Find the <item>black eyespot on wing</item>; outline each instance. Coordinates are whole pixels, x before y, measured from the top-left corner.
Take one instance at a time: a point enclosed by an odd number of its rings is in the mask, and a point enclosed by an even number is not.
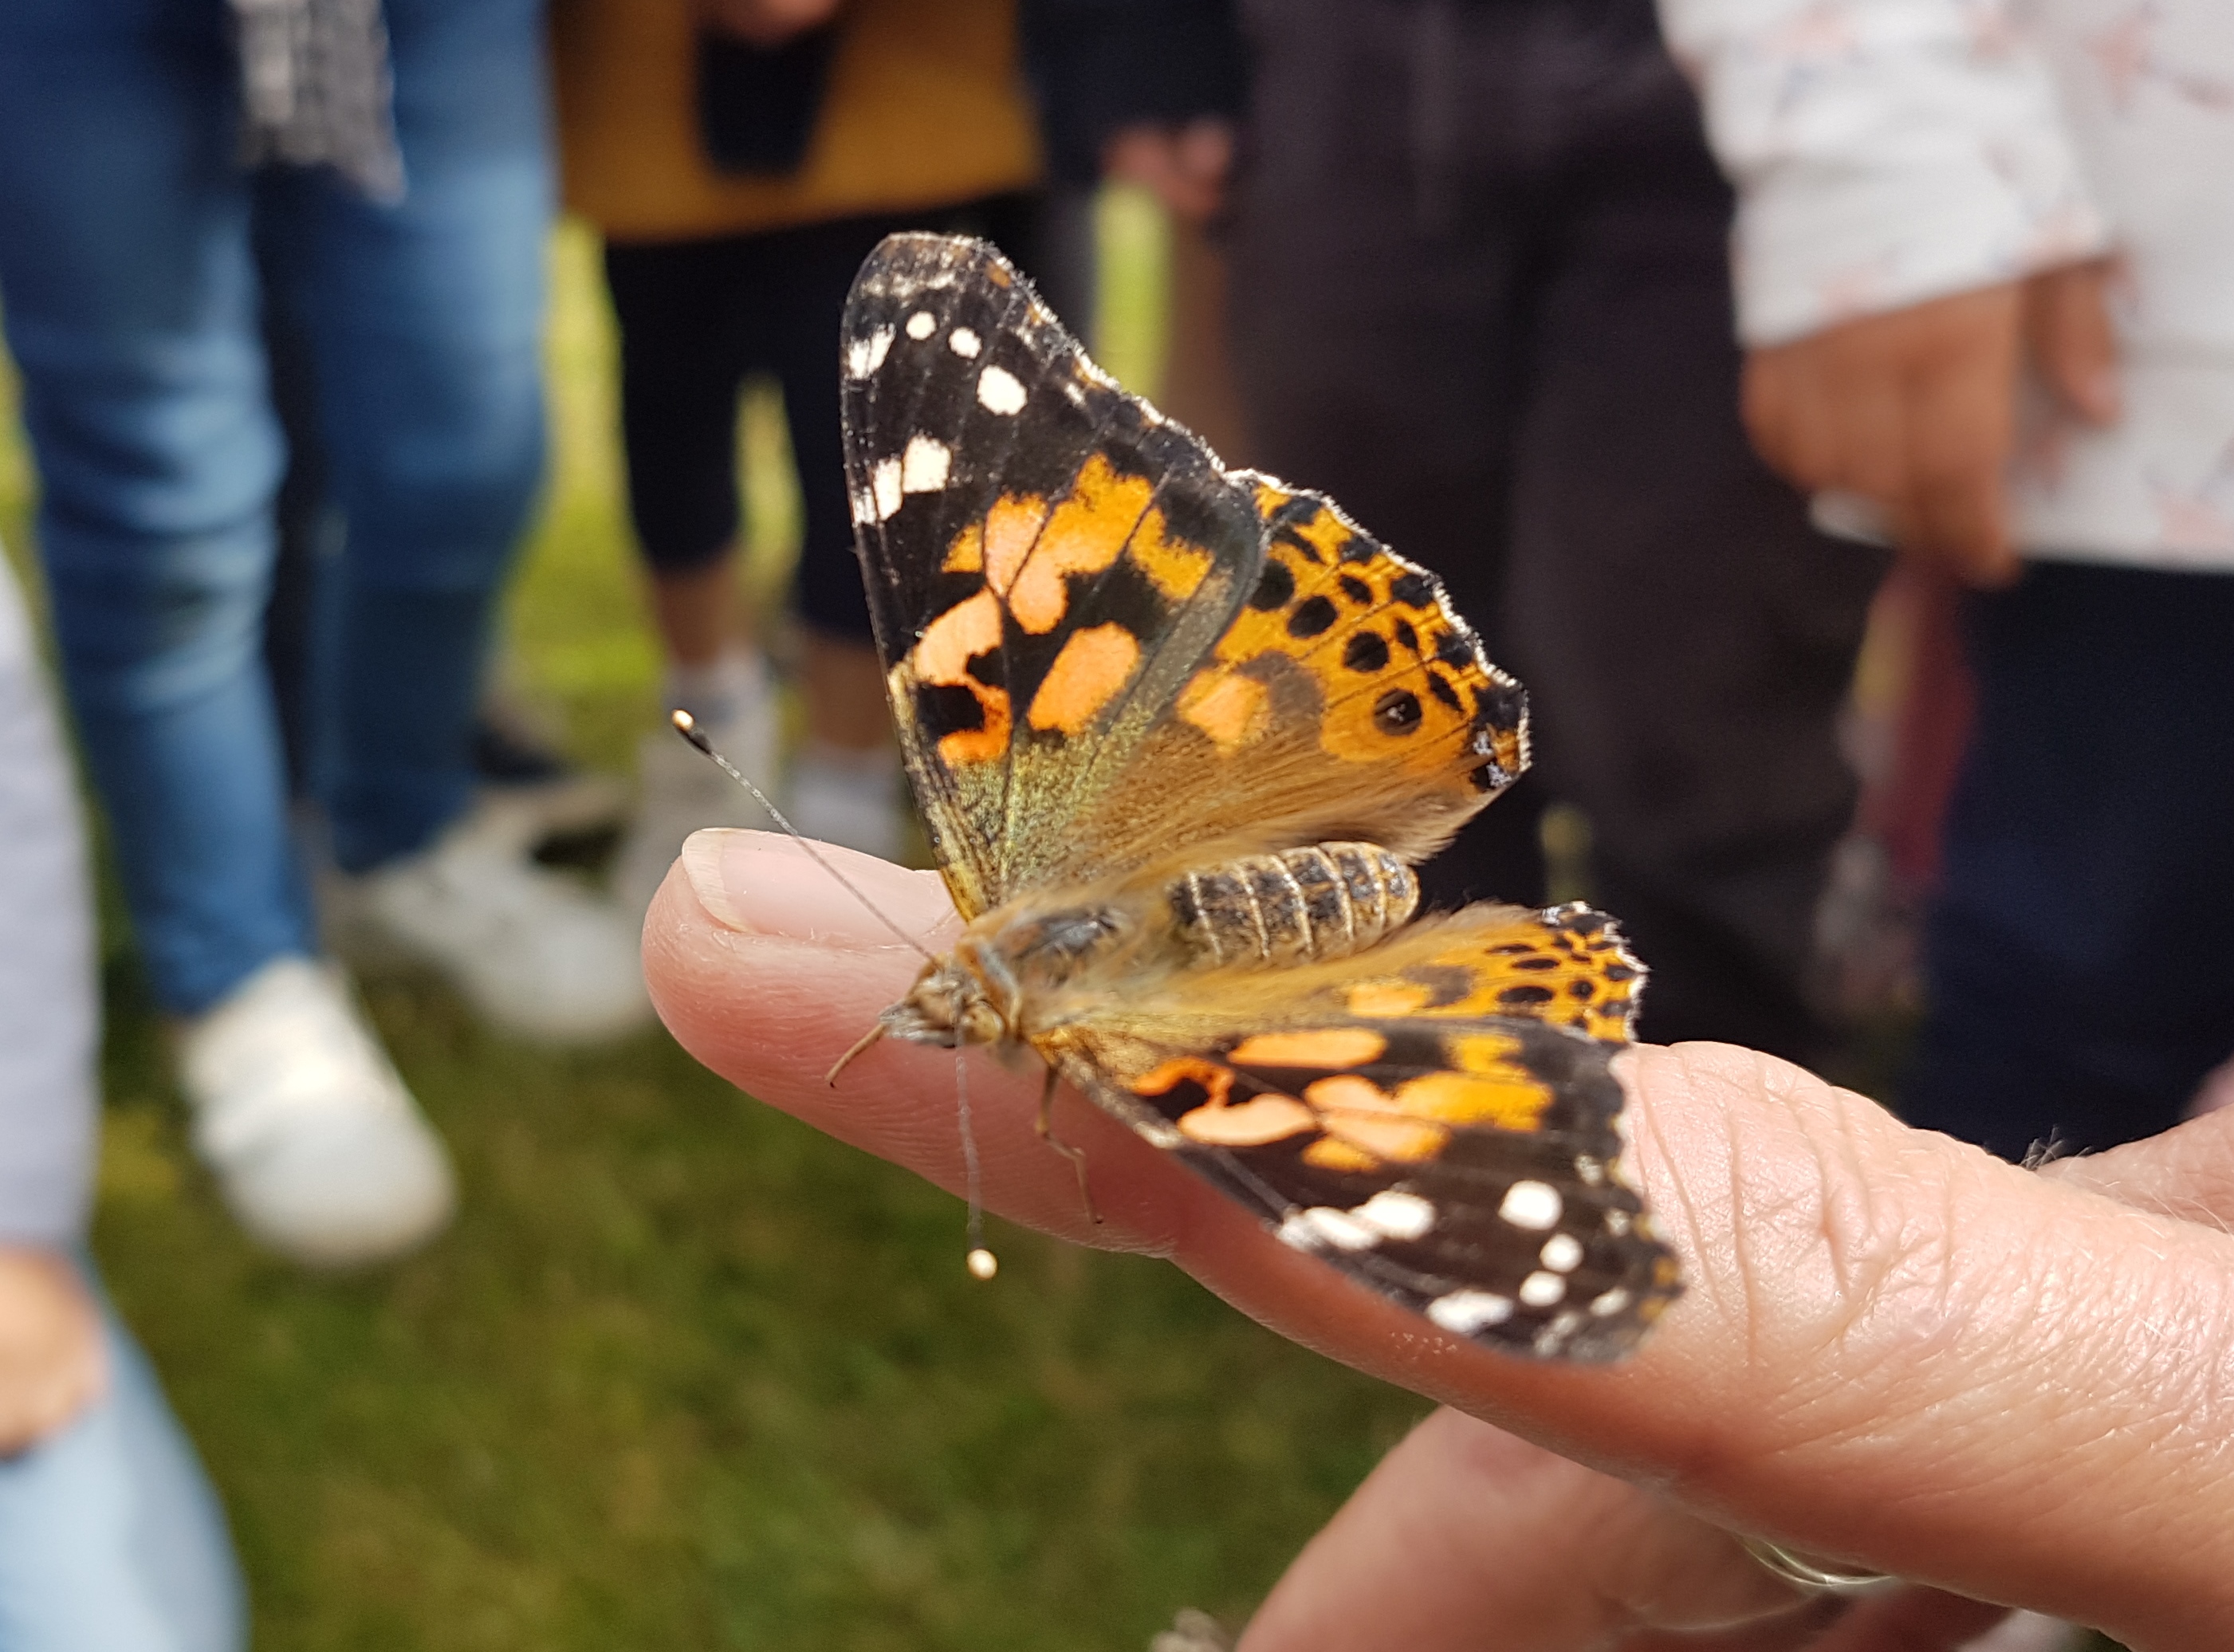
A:
[[[1408,734],[1421,725],[1423,712],[1417,696],[1406,689],[1390,689],[1375,703],[1373,715],[1375,726],[1386,733],[1392,735]]]

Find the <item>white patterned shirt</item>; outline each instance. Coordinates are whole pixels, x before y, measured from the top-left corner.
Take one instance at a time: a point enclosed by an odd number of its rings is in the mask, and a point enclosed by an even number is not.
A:
[[[1671,48],[1702,87],[1712,144],[1741,193],[1734,251],[1741,330],[1747,343],[1764,344],[2107,251],[2119,259],[2113,290],[2124,416],[2100,430],[2031,395],[2009,482],[2020,541],[2035,557],[2234,571],[2234,6],[2226,0],[1658,0]]]

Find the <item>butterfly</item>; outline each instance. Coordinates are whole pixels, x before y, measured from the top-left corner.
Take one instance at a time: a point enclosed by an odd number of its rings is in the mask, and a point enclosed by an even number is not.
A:
[[[1375,541],[1325,498],[1250,471],[1227,472],[1203,442],[1102,373],[1009,263],[981,241],[903,233],[872,252],[849,294],[840,342],[846,472],[870,606],[902,754],[944,877],[967,926],[868,1035],[1036,1056],[1096,1104],[1256,1212],[1282,1240],[1460,1336],[1525,1355],[1597,1361],[1624,1355],[1680,1290],[1676,1264],[1620,1171],[1622,1093],[1608,1063],[1630,1036],[1643,972],[1608,917],[1576,904],[1539,912],[1490,904],[1421,918],[1413,871],[1526,766],[1526,702],[1426,571]]]

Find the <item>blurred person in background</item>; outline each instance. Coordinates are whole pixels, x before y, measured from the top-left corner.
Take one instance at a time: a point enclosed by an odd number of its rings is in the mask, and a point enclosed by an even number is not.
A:
[[[1950,807],[1924,950],[1927,1016],[1900,1101],[1905,1117],[2016,1158],[2051,1135],[2067,1148],[2099,1149],[2170,1127],[2234,1048],[2234,961],[2219,938],[2234,926],[2234,15],[2209,0],[2107,1],[2039,8],[1952,0],[1662,0],[1673,37],[1701,80],[1719,153],[1741,189],[1737,261],[1748,424],[1766,456],[1801,486],[1825,491],[1824,514],[1892,541],[1934,578],[1963,579],[1976,715]]]
[[[689,712],[743,771],[768,787],[777,774],[780,723],[766,649],[774,616],[740,616],[737,417],[743,380],[764,372],[781,386],[805,517],[796,584],[807,734],[782,788],[800,832],[894,859],[905,847],[905,800],[857,561],[839,435],[838,327],[845,297],[863,258],[886,233],[912,228],[983,234],[1029,265],[1040,152],[1019,65],[1014,0],[561,0],[554,15],[565,199],[601,231],[622,355],[622,416],[632,521],[649,571],[652,611],[666,657],[665,705]],[[727,821],[760,823],[751,803],[664,728],[643,741],[639,811],[617,857],[614,885],[623,904],[641,911],[692,828]]]
[[[75,793],[11,569],[0,556],[0,1647],[21,1652],[234,1652],[245,1644],[241,1587],[221,1511],[143,1355],[104,1300],[83,1250],[95,1150],[98,1018],[93,913]]]
[[[310,342],[329,483],[346,539],[319,596],[312,769],[334,863],[329,917],[360,956],[402,957],[441,969],[502,1030],[557,1042],[604,1037],[641,1023],[648,1013],[627,922],[468,826],[471,721],[498,587],[536,492],[544,453],[539,350],[550,195],[541,10],[532,0],[23,0],[0,11],[0,293],[42,489],[38,526],[67,688],[111,822],[126,896],[158,1003],[180,1022],[180,1066],[199,1150],[247,1227],[302,1260],[341,1263],[396,1253],[441,1225],[454,1197],[447,1156],[320,948],[305,876],[291,836],[281,741],[259,647],[283,447],[267,392],[250,234],[251,184],[265,190],[276,293]]]
[[[1535,769],[1422,872],[1440,903],[1486,896],[1532,903],[1545,897],[1541,815],[1553,800],[1578,806],[1589,823],[1591,897],[1619,917],[1655,975],[1643,1033],[1656,1041],[1710,1037],[1819,1062],[1832,1041],[1810,997],[1816,913],[1857,790],[1835,736],[1884,554],[1815,532],[1802,500],[1751,452],[1740,421],[1727,245],[1734,198],[1707,147],[1695,98],[1662,46],[1649,0],[1268,0],[1239,8],[1251,75],[1237,145],[1221,139],[1215,99],[1168,103],[1146,122],[1105,118],[1085,135],[1116,173],[1156,188],[1178,215],[1222,218],[1245,462],[1323,488],[1395,549],[1432,568],[1532,693]],[[1103,103],[1052,88],[1050,118]],[[1214,16],[1225,6],[1171,3],[1146,12]]]

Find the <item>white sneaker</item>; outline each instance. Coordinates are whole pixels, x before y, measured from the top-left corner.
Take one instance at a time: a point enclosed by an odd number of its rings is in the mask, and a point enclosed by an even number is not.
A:
[[[237,1218],[254,1237],[297,1262],[329,1267],[373,1262],[402,1255],[445,1225],[455,1203],[453,1177],[445,1150],[359,1013],[342,976],[331,967],[290,956],[265,965],[212,1009],[189,1022],[180,1042],[180,1079],[193,1113],[193,1139]]]
[[[639,798],[637,811],[615,858],[611,880],[615,899],[625,911],[643,915],[690,833],[705,826],[773,827],[773,822],[749,794],[670,728],[643,736],[638,747]],[[763,790],[774,793],[778,742],[775,708],[772,695],[749,700],[730,718],[699,725],[710,744]]]
[[[640,963],[640,924],[572,880],[536,865],[507,834],[470,815],[419,854],[358,876],[333,874],[325,886],[325,913],[336,950],[371,968],[400,962],[430,966],[447,977],[491,1025],[511,1036],[555,1047],[607,1041],[647,1023],[653,1015]]]
[[[903,858],[907,819],[902,806],[901,768],[897,753],[889,748],[863,754],[842,750],[817,741],[800,751],[791,773],[789,817],[801,836],[836,844],[897,863]]]

